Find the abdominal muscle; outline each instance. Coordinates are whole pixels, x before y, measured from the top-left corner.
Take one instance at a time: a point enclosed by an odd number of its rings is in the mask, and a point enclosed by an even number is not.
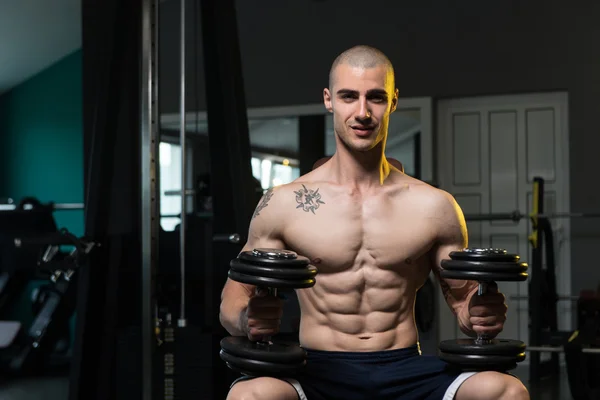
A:
[[[319,274],[316,285],[312,288],[297,291],[302,312],[299,336],[301,346],[308,349],[332,351],[344,351],[359,352],[388,350],[408,347],[417,343],[418,336],[414,321],[413,310],[416,289],[414,283],[399,275],[395,270],[363,265],[339,272]]]

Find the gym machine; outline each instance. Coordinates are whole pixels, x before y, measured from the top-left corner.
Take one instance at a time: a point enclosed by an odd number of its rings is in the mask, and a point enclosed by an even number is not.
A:
[[[507,213],[479,214],[465,214],[466,221],[489,221],[502,220],[518,222],[527,217],[531,218],[532,230],[529,239],[531,246],[531,276],[529,280],[529,292],[527,296],[511,296],[512,300],[528,300],[529,318],[529,340],[525,351],[529,354],[529,379],[533,382],[555,378],[560,374],[560,353],[565,354],[569,386],[574,399],[591,400],[600,397],[599,375],[597,372],[600,366],[600,296],[597,292],[582,291],[579,296],[558,294],[556,284],[556,266],[553,231],[550,220],[568,218],[599,218],[600,213],[556,212],[550,213],[544,212],[544,178],[535,177],[533,183],[533,201],[531,214],[527,215],[518,211]],[[574,331],[558,331],[558,313],[557,304],[560,301],[576,302],[577,326]],[[549,354],[549,358],[542,360],[541,353]]]
[[[24,291],[28,283],[37,277],[39,254],[33,251],[24,251],[14,246],[15,238],[25,235],[42,235],[56,233],[58,229],[53,214],[53,210],[48,204],[41,204],[38,200],[31,198],[26,198],[15,204],[4,204],[0,212],[0,319],[8,318],[8,309]]]
[[[93,248],[93,244],[78,239],[65,229],[58,230],[53,215],[54,210],[78,209],[73,205],[62,206],[54,203],[42,204],[37,198],[27,197],[17,203],[9,202],[0,208],[1,243],[0,258],[0,375],[5,378],[9,377],[63,371],[68,367],[70,362],[69,347],[69,321],[73,314],[76,292],[76,277],[79,269],[85,262],[87,255]],[[32,309],[33,319],[31,323],[11,317],[9,310],[17,299],[25,291],[27,284],[34,280],[47,282],[34,290],[32,298]],[[64,251],[65,246],[74,248],[69,254]]]
[[[14,247],[31,250],[44,248],[43,255],[39,261],[39,266],[49,274],[49,282],[40,288],[34,298],[35,317],[27,329],[17,321],[1,321],[0,326],[3,333],[0,351],[0,371],[8,376],[36,374],[44,373],[46,369],[69,368],[69,357],[61,357],[53,351],[68,332],[68,323],[74,312],[77,292],[77,278],[80,268],[85,266],[88,256],[96,244],[83,238],[77,238],[64,228],[56,233],[41,235],[28,235],[14,238]],[[58,247],[67,246],[74,248],[68,254],[64,254]]]
[[[153,398],[224,398],[233,377],[216,350],[225,334],[218,319],[220,290],[227,277],[227,264],[239,253],[256,201],[251,170],[249,140],[234,1],[202,0],[199,10],[181,8],[181,15],[200,15],[202,33],[195,35],[202,40],[210,145],[210,153],[218,156],[211,160],[211,180],[219,183],[213,190],[214,209],[207,230],[207,264],[190,266],[184,253],[180,260],[178,289],[181,297],[176,305],[163,306],[157,297],[160,250],[158,155],[159,137],[158,48],[159,7],[166,5],[156,0],[140,0],[140,4],[112,0],[83,0],[83,50],[85,185],[85,234],[99,244],[90,260],[90,268],[81,269],[79,295],[77,301],[77,325],[69,395],[70,400]],[[197,326],[190,311],[187,296],[191,268],[207,270],[206,281],[195,291],[206,290],[206,307],[193,312],[205,316],[204,326]],[[180,251],[189,254],[189,223],[186,219],[185,195],[183,197]],[[181,126],[185,128],[185,54],[181,54]]]
[[[45,206],[53,210],[82,210],[85,208],[83,203],[47,203]],[[12,211],[20,209],[29,210],[33,208],[35,205],[27,203],[22,203],[18,205],[13,203],[11,198],[8,203],[4,204],[0,204],[0,211]]]

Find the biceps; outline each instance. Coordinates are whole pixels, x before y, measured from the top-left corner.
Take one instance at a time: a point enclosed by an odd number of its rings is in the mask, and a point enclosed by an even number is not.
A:
[[[283,240],[283,222],[278,216],[277,209],[273,208],[267,212],[262,213],[251,220],[248,232],[248,237],[242,251],[248,251],[257,248],[262,248],[285,249],[285,244]]]
[[[242,249],[242,251],[250,251],[257,248],[285,249],[286,247],[284,242],[282,238],[271,235],[251,235],[246,243]]]
[[[243,247],[240,252],[251,251],[258,248],[285,249],[285,245],[282,239],[272,234],[267,234],[251,227],[248,240]],[[228,278],[222,291],[221,299],[242,299],[246,300],[251,297],[255,290],[255,286],[234,281],[232,279]]]

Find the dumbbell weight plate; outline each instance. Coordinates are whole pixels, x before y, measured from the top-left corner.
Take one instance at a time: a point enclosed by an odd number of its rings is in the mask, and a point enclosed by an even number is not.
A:
[[[310,263],[309,259],[294,252],[289,250],[269,249],[258,248],[250,251],[244,251],[238,255],[238,259],[244,263],[267,266],[288,267],[305,267]]]
[[[451,252],[450,256],[451,259],[442,261],[441,265],[443,269],[440,274],[441,278],[464,280],[489,281],[525,281],[528,277],[527,271],[528,267],[527,263],[519,262],[520,258],[518,255],[508,253],[504,250],[498,249],[464,249],[466,250]]]
[[[525,355],[524,353],[518,356],[483,355],[469,355],[448,353],[440,352],[439,356],[441,360],[449,364],[454,365],[465,371],[498,371],[502,372],[511,370],[516,368],[518,363],[525,359]]]
[[[278,343],[265,343],[253,342],[245,337],[227,337],[221,340],[221,348],[220,357],[227,363],[230,368],[242,373],[249,375],[271,376],[288,375],[295,373],[300,369],[304,367],[306,363],[306,351],[296,344]]]
[[[510,281],[514,282],[519,281],[524,281],[528,279],[528,275],[527,272],[519,272],[515,273],[507,272],[496,272],[491,268],[487,271],[473,271],[445,270],[445,269],[440,272],[440,276],[445,279],[470,280],[483,282],[488,281]]]
[[[521,362],[526,358],[525,351],[526,345],[522,342],[517,340],[501,339],[494,339],[485,343],[478,343],[473,339],[458,339],[443,341],[439,343],[440,358],[447,363],[456,365],[465,370],[493,370],[504,371],[516,368],[517,363]]]
[[[475,339],[465,338],[458,339],[441,341],[439,345],[440,351],[447,353],[461,354],[466,355],[490,355],[513,356],[524,354],[526,346],[524,342],[518,340],[506,339],[493,339],[481,344],[477,343]]]
[[[510,262],[500,262],[478,261],[454,260],[443,260],[442,266],[445,270],[468,271],[481,271],[483,272],[491,270],[498,272],[516,273],[525,272],[528,270],[528,264],[523,262],[518,263]]]
[[[290,279],[269,277],[244,274],[231,269],[230,269],[228,273],[229,278],[235,281],[242,283],[263,287],[287,289],[301,289],[313,287],[316,281],[314,277],[306,279]]]
[[[454,251],[449,254],[450,258],[454,260],[473,261],[509,262],[517,263],[520,259],[519,255],[508,253],[506,250],[500,249],[468,248],[460,251]]]
[[[283,364],[273,363],[237,357],[222,351],[220,353],[221,359],[226,363],[229,368],[242,374],[250,376],[288,377],[293,375],[305,367],[306,363],[305,361],[298,364]]]
[[[295,343],[266,343],[250,341],[247,337],[237,336],[230,336],[222,339],[220,343],[222,349],[226,352],[235,356],[245,358],[282,364],[293,364],[303,362],[306,358],[306,351]]]
[[[273,264],[267,266],[250,264],[245,263],[238,259],[231,260],[230,266],[231,270],[244,274],[274,278],[290,279],[295,280],[295,279],[304,280],[312,278],[317,274],[317,270],[315,267],[307,265],[303,267],[294,267],[280,266]]]
[[[314,286],[316,281],[315,278],[317,271],[315,267],[309,265],[309,259],[289,250],[272,249],[259,248],[251,251],[242,252],[238,257],[230,262],[229,278],[239,282],[258,286],[274,288],[286,288],[299,289],[308,288]]]

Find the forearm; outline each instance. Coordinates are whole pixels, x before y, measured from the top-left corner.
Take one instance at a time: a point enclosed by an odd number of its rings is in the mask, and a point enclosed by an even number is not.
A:
[[[220,322],[230,335],[235,336],[245,336],[246,334],[244,327],[245,326],[244,322],[248,300],[245,303],[241,300],[235,300],[233,301],[225,301],[221,303],[220,312]]]
[[[225,287],[222,294],[220,308],[220,313],[219,317],[222,325],[228,332],[231,336],[244,336],[247,334],[246,329],[247,324],[246,321],[246,311],[250,297],[251,291],[243,285],[230,281]]]
[[[467,287],[470,289],[460,297],[462,298],[455,304],[455,313],[460,330],[466,335],[470,337],[474,337],[478,335],[473,331],[473,326],[470,322],[469,304],[473,295],[477,294],[478,290],[478,283],[473,281],[469,281]]]

